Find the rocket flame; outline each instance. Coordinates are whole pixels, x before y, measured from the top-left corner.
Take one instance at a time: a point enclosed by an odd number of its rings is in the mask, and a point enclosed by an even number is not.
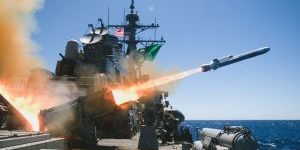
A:
[[[195,74],[203,72],[202,66],[198,68],[189,70],[166,76],[161,77],[153,80],[150,80],[144,83],[131,86],[126,88],[124,87],[112,89],[112,91],[116,104],[118,105],[131,101],[135,101],[142,96],[146,95],[149,93],[149,89],[162,85],[163,85],[182,79],[190,76]]]
[[[0,26],[0,81],[6,81],[4,86],[0,84],[0,94],[4,97],[27,119],[32,125],[33,130],[38,130],[38,120],[37,115],[39,111],[41,103],[37,103],[33,96],[23,96],[28,94],[22,94],[22,96],[17,96],[20,94],[15,94],[7,85],[11,87],[14,85],[8,80],[17,76],[28,76],[33,68],[42,66],[41,60],[37,57],[37,50],[36,52],[37,45],[31,40],[31,36],[32,32],[36,29],[37,25],[35,20],[34,13],[41,8],[43,4],[43,0],[0,0],[0,19],[1,17]]]
[[[116,89],[112,91],[115,101],[117,105],[120,105],[129,101],[136,100],[140,97],[138,93],[139,92],[137,92],[133,90],[134,91],[126,90]]]
[[[18,96],[13,94],[4,87],[5,86],[0,85],[0,94],[17,109],[27,120],[31,123],[33,131],[38,131],[39,129],[38,114],[40,109],[40,105],[36,103],[33,102],[33,98],[32,97],[28,97]]]

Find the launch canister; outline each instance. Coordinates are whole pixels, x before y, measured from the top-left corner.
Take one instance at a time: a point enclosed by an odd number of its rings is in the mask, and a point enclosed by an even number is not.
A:
[[[212,69],[215,70],[221,67],[229,65],[240,61],[244,60],[261,55],[266,53],[271,49],[268,47],[263,47],[243,54],[236,56],[232,56],[232,55],[225,57],[221,59],[213,59],[213,61],[211,63],[200,66],[202,67],[202,71],[205,72],[212,70]]]

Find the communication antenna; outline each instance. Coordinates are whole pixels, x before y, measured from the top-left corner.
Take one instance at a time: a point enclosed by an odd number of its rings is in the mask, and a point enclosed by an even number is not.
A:
[[[145,25],[139,23],[139,16],[136,12],[135,14],[134,0],[131,0],[130,11],[130,13],[126,15],[126,21],[128,21],[124,24],[118,25],[113,25],[109,24],[107,28],[123,28],[124,32],[123,39],[119,38],[118,40],[119,42],[127,45],[127,47],[125,51],[127,57],[129,57],[128,61],[129,65],[129,75],[132,80],[133,81],[137,81],[142,78],[138,72],[140,71],[141,62],[139,62],[140,58],[140,56],[138,50],[138,44],[145,45],[146,45],[154,43],[161,44],[166,42],[163,38],[159,40],[144,40],[140,38],[137,37],[137,33],[138,34],[148,29],[155,29],[159,27],[159,26],[156,22],[151,24]],[[156,37],[156,32],[154,36]]]
[[[157,28],[155,28],[154,35],[154,40],[156,40],[157,30]],[[155,26],[157,24],[156,20],[156,16],[155,19],[155,24],[154,22]]]
[[[110,24],[110,10],[108,6],[107,19],[107,23],[109,27]]]
[[[134,4],[134,0],[131,0],[131,6],[130,7],[131,11],[130,11],[132,15],[134,12],[134,7],[135,9]]]

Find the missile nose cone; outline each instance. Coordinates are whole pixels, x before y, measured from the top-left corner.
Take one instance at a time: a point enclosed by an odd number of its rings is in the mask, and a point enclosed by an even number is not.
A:
[[[268,47],[262,47],[264,48],[260,48],[259,51],[263,52],[261,53],[266,53],[270,51],[270,48]]]

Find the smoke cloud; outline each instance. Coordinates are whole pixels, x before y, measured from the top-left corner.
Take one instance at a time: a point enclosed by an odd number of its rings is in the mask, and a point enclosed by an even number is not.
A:
[[[41,8],[43,4],[43,0],[1,0],[0,3],[0,66],[0,79],[5,80],[11,77],[20,76],[27,76],[32,68],[41,67],[42,65],[41,60],[37,56],[37,45],[31,40],[31,36],[32,32],[36,29],[36,22],[34,18],[34,14],[37,10]]]
[[[38,56],[37,45],[31,38],[32,34],[37,28],[37,24],[34,15],[38,10],[42,8],[44,1],[42,0],[0,0],[0,94],[4,96],[11,104],[19,110],[32,125],[34,130],[38,130],[38,123],[37,118],[39,111],[69,100],[74,99],[83,94],[77,87],[75,84],[64,82],[49,80],[53,74],[45,69],[40,68],[44,65]]]

